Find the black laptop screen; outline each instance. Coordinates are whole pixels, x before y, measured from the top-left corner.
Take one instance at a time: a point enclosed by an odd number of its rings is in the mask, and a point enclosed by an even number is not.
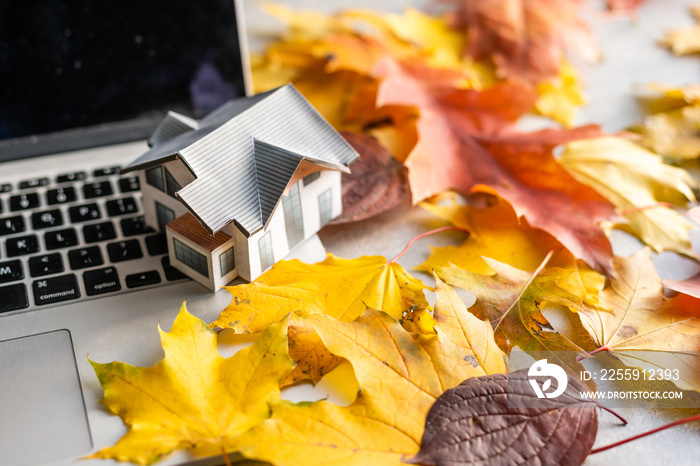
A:
[[[93,0],[74,0],[18,1],[0,0],[0,141],[101,125],[116,122],[158,119],[169,109],[198,117],[210,111],[229,99],[245,94],[234,0],[123,0],[115,1]]]

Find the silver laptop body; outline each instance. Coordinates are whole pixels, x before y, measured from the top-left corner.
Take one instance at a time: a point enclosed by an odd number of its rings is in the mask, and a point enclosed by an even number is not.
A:
[[[141,366],[154,365],[163,356],[157,333],[157,325],[168,331],[184,298],[190,311],[210,323],[231,300],[227,291],[212,292],[170,269],[162,237],[143,226],[139,189],[132,176],[120,176],[117,167],[124,166],[148,149],[145,140],[168,109],[198,117],[227,100],[249,92],[247,53],[240,1],[218,0],[191,2],[62,2],[4,2],[0,9],[0,69],[0,143],[0,348],[0,465],[48,465],[105,464],[104,460],[79,460],[84,456],[115,443],[126,431],[122,421],[98,403],[103,393],[87,358],[100,362],[118,360]],[[185,453],[174,453],[161,464],[221,464],[221,458],[196,459]],[[318,244],[298,250],[296,254],[317,261]],[[32,74],[53,73],[53,77],[26,82]],[[38,44],[45,55],[26,52]],[[180,79],[179,87],[168,82],[172,76]],[[137,65],[123,63],[133,58]]]

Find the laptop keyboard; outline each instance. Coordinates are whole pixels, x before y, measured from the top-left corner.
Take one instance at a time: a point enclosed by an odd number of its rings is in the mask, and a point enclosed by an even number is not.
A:
[[[97,168],[90,173],[82,171],[61,174],[55,177],[38,177],[17,182],[0,182],[0,316],[13,311],[39,309],[62,303],[81,301],[169,283],[187,278],[169,265],[165,236],[157,233],[144,224],[138,176],[119,176],[119,167]]]

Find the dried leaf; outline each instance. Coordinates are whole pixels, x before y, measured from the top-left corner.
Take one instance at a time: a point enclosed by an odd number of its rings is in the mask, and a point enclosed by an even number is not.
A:
[[[373,138],[367,135],[344,132],[343,136],[361,156],[352,166],[350,174],[343,173],[342,178],[342,195],[343,205],[342,214],[333,221],[333,223],[344,223],[367,219],[393,208],[403,200],[408,192],[407,180],[405,176],[405,168],[383,147]]]
[[[240,452],[247,457],[271,462],[278,465],[373,464],[400,465],[403,456],[418,452],[426,414],[437,398],[447,389],[456,385],[464,378],[504,370],[503,356],[491,339],[484,361],[495,361],[494,367],[479,365],[480,361],[468,350],[451,342],[438,328],[436,335],[423,335],[415,338],[404,330],[398,322],[384,313],[369,310],[355,321],[346,323],[321,314],[304,314],[302,318],[310,328],[314,329],[330,352],[349,361],[352,365],[360,387],[356,400],[345,408],[326,401],[294,405],[284,402],[271,404],[272,416],[239,439]],[[479,330],[464,329],[478,341],[490,338]]]
[[[610,10],[617,10],[630,11],[636,9],[647,0],[606,0],[606,4]]]
[[[490,259],[484,259],[496,273],[491,276],[481,275],[469,272],[451,265],[447,267],[435,267],[434,272],[443,280],[449,284],[467,290],[476,296],[476,303],[468,310],[478,318],[490,321],[494,329],[496,342],[508,355],[515,345],[523,351],[562,352],[551,356],[563,367],[567,367],[570,374],[575,375],[579,374],[583,366],[575,359],[596,348],[584,328],[573,329],[576,343],[556,332],[541,312],[540,307],[546,303],[565,307],[575,312],[583,309],[584,299],[574,294],[558,284],[558,280],[566,279],[571,272],[564,269],[555,268],[541,272],[543,265],[533,273],[522,271]]]
[[[659,44],[670,48],[675,55],[685,55],[700,52],[700,24],[689,28],[678,29],[668,32]],[[691,12],[697,21],[700,22],[700,4],[690,8]]]
[[[546,231],[556,238],[577,257],[582,259],[598,271],[610,271],[612,250],[609,241],[597,222],[615,217],[612,205],[592,189],[578,182],[557,163],[552,154],[553,147],[577,139],[598,135],[600,131],[598,127],[584,127],[566,131],[548,130],[520,135],[472,138],[463,127],[468,125],[469,108],[457,105],[460,101],[450,100],[452,96],[438,99],[434,90],[429,91],[414,73],[389,60],[378,64],[377,73],[384,77],[379,88],[378,103],[383,104],[414,106],[420,109],[421,116],[417,124],[419,138],[418,143],[405,163],[409,170],[409,177],[414,203],[448,189],[454,189],[466,195],[474,191],[495,192],[512,204],[517,214],[526,218],[531,226]]]
[[[422,207],[439,217],[469,232],[468,238],[459,246],[430,247],[431,251],[430,256],[420,267],[428,271],[436,267],[443,267],[453,264],[462,269],[487,276],[494,273],[482,257],[488,257],[522,270],[534,271],[541,263],[550,250],[561,247],[560,243],[544,231],[530,228],[525,221],[520,223],[512,207],[501,198],[489,194],[479,193],[466,198],[470,205],[459,205],[457,193],[448,192],[437,196],[426,202],[421,203]]]
[[[414,316],[415,320],[422,318],[422,322],[407,322],[407,317],[400,320],[403,327],[410,332],[413,325],[417,333],[429,335],[426,340],[416,336],[420,343],[431,342],[437,332],[446,346],[446,338],[452,344],[467,349],[469,362],[474,366],[488,367],[493,372],[502,372],[506,370],[502,352],[494,349],[493,333],[490,323],[478,319],[468,312],[464,303],[451,288],[436,277],[436,304],[433,318],[427,311],[420,316]],[[307,380],[316,383],[339,363],[339,358],[326,349],[318,335],[314,333],[307,320],[292,316],[290,320],[290,356],[298,363],[284,384]]]
[[[675,383],[683,388],[700,389],[700,378],[698,370],[700,366],[700,300],[681,295],[671,299],[666,298],[648,249],[644,249],[631,256],[624,258],[615,258],[616,278],[611,279],[598,298],[605,309],[584,306],[577,311],[584,327],[588,330],[596,345],[613,352],[628,365],[637,366],[639,358],[648,359],[634,354],[641,351],[665,352],[675,356],[685,366],[681,371],[680,380]],[[682,362],[689,357],[693,363]],[[653,364],[653,360],[644,361]]]
[[[700,126],[700,86],[692,85],[681,87],[671,87],[652,84],[646,87],[655,94],[640,96],[645,106],[651,113],[644,118],[641,124],[632,128],[643,135],[641,143],[651,150],[669,159],[683,160],[697,158],[700,154],[700,138],[697,133]]]
[[[465,52],[477,59],[491,58],[495,64],[500,77],[515,76],[527,79],[534,83],[553,78],[557,73],[567,47],[577,51],[588,59],[596,59],[598,55],[592,32],[578,14],[579,1],[574,0],[484,0],[477,2],[466,0],[440,0],[444,3],[456,4],[458,8],[454,25],[467,31],[470,38]]]
[[[585,307],[578,311],[583,324],[589,331],[596,344],[600,347],[605,346],[612,350],[700,351],[700,316],[674,313],[672,304],[675,300],[664,297],[661,282],[651,259],[649,249],[644,249],[628,257],[615,257],[616,278],[612,278],[600,295],[600,300],[608,310],[602,311]]]
[[[559,161],[577,180],[594,188],[614,204],[627,219],[629,228],[636,236],[657,251],[670,250],[693,257],[688,232],[693,226],[686,218],[660,203],[684,204],[695,199],[692,189],[696,184],[687,171],[665,164],[661,157],[624,138],[607,137],[573,142],[567,145]]]
[[[118,414],[130,429],[114,446],[97,451],[91,458],[113,459],[141,464],[152,464],[175,449],[193,450],[197,453],[212,454],[235,450],[237,436],[269,417],[269,402],[280,399],[279,380],[293,368],[292,361],[287,354],[286,321],[270,326],[253,345],[226,359],[220,356],[217,349],[217,335],[205,323],[188,313],[184,303],[170,332],[160,331],[165,358],[152,368],[142,368],[119,362],[102,364],[90,361],[104,390],[104,397],[101,401],[112,413]]]
[[[661,283],[665,286],[673,290],[696,298],[700,298],[700,274],[697,274],[685,280],[678,281],[676,280],[661,280]]]
[[[577,73],[573,66],[565,61],[560,67],[558,75],[551,80],[542,82],[537,85],[537,89],[539,96],[535,105],[535,110],[540,114],[551,118],[567,127],[571,127],[579,107],[585,104],[583,93],[578,77]]]
[[[468,379],[455,388],[447,391],[440,397],[429,411],[420,452],[406,462],[415,464],[438,465],[513,464],[531,465],[551,464],[576,466],[582,464],[589,453],[595,440],[598,426],[596,403],[580,395],[586,389],[570,377],[566,390],[556,398],[538,399],[530,386],[527,370],[519,370],[508,374],[489,375]]]
[[[308,321],[293,314],[289,318],[288,332],[289,354],[296,364],[295,368],[281,381],[281,386],[288,386],[303,381],[308,380],[315,384],[319,382],[325,375],[337,366],[341,359],[330,352]]]
[[[390,263],[382,256],[366,256],[351,260],[338,258],[330,254],[324,261],[314,264],[306,264],[298,260],[280,261],[254,282],[225,288],[233,295],[231,303],[211,325],[215,328],[230,328],[242,333],[258,333],[271,324],[278,321],[290,312],[298,310],[327,314],[343,321],[351,321],[364,312],[367,307],[383,310],[397,319],[401,318],[404,312],[429,307],[423,291],[427,286],[411,276],[398,263]]]

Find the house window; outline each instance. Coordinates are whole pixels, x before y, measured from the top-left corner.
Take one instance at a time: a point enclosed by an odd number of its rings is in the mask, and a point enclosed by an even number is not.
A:
[[[205,277],[209,277],[206,257],[183,243],[176,239],[173,239],[175,256],[177,260],[191,268]]]
[[[303,182],[304,186],[306,186],[314,181],[320,177],[321,172],[319,171],[318,171],[306,176],[303,178]]]
[[[274,264],[274,260],[272,248],[271,237],[270,232],[267,232],[260,238],[258,243],[259,247],[260,260],[261,264],[261,271],[264,271],[270,267]]]
[[[231,247],[220,255],[219,262],[220,260],[220,272],[222,278],[232,270],[235,269],[235,264],[234,247]]]
[[[160,232],[165,232],[166,225],[175,219],[174,211],[157,202],[156,203],[156,211],[158,224]]]
[[[164,191],[164,182],[162,169],[161,165],[157,167],[153,168],[146,171],[146,180],[149,185],[153,186],[162,191]]]
[[[332,189],[328,189],[319,195],[318,200],[320,220],[320,225],[323,226],[329,222],[332,218]]]
[[[167,169],[163,169],[165,170],[165,178],[166,182],[167,194],[171,196],[171,197],[175,197],[175,193],[181,189],[181,187],[179,184]]]
[[[147,183],[166,193],[175,198],[175,193],[182,188],[169,171],[162,166],[156,167],[146,171],[146,179]]]
[[[283,206],[288,244],[290,249],[297,245],[304,237],[304,230],[302,210],[298,184],[291,187],[287,196],[283,196]]]

